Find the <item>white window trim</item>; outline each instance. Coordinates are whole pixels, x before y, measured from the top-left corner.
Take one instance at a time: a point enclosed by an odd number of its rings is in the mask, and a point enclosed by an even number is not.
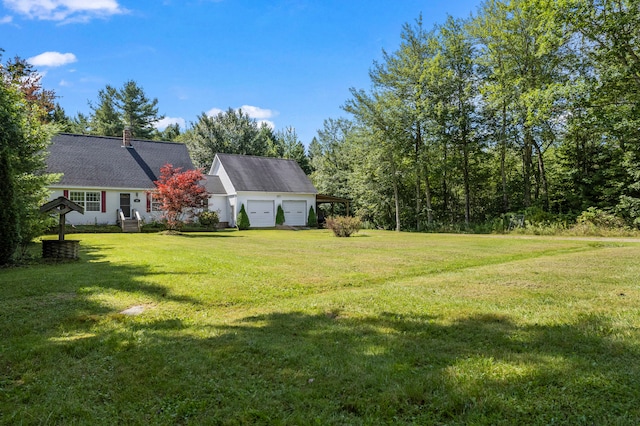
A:
[[[101,211],[102,197],[101,191],[75,191],[71,190],[69,193],[69,199],[75,203],[83,207],[86,211],[99,212]],[[97,198],[95,199],[89,199],[91,198]]]

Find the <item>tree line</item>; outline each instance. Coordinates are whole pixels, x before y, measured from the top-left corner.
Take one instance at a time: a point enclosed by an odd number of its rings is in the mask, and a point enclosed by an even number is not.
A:
[[[310,148],[313,181],[321,192],[352,198],[356,211],[363,219],[378,227],[401,229],[470,229],[490,226],[496,219],[515,212],[524,213],[529,220],[572,220],[585,209],[596,208],[616,214],[638,228],[640,220],[640,0],[564,0],[555,2],[539,0],[484,1],[476,16],[465,19],[448,18],[445,22],[427,30],[420,17],[402,28],[400,46],[394,52],[385,52],[370,70],[371,90],[353,89],[343,108],[352,117],[326,120]]]

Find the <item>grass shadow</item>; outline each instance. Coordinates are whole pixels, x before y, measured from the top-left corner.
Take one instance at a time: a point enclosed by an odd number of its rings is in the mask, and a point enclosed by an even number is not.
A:
[[[395,286],[374,287],[390,279],[347,271],[328,299],[311,293],[300,299],[278,300],[287,290],[275,279],[274,291],[260,294],[264,284],[257,275],[245,277],[252,264],[229,268],[214,296],[198,277],[189,282],[191,267],[183,267],[187,257],[148,266],[133,263],[116,251],[124,248],[84,245],[80,261],[66,264],[0,271],[0,424],[357,424],[640,424],[640,365],[640,338],[634,308],[608,316],[563,310],[553,321],[524,309],[539,309],[541,305],[518,300],[514,316],[493,313],[484,305],[463,304],[454,293],[428,295],[410,305],[419,312],[376,311],[378,293],[395,291]],[[456,271],[476,265],[506,263],[504,256],[488,256],[483,259],[468,258],[438,267],[437,271]],[[121,315],[117,295],[126,294],[125,300],[158,303],[136,316]],[[154,282],[172,282],[149,279],[155,274],[182,274],[188,277],[171,288],[182,294],[173,294]],[[240,283],[245,278],[244,292],[253,294],[246,304],[236,304],[226,284]],[[554,251],[568,253],[565,247],[509,256],[508,261],[540,257]],[[201,269],[195,267],[194,275],[217,273],[206,249],[200,249],[204,254]],[[434,273],[422,267],[405,269],[393,278]],[[343,297],[348,308],[319,308]],[[181,243],[175,240],[162,249],[174,254]],[[484,310],[482,314],[468,314],[471,305]],[[367,287],[365,293],[351,287],[352,282]],[[283,271],[287,277],[300,267]],[[536,297],[522,291],[522,297]],[[300,313],[294,309],[315,309]],[[569,306],[580,306],[576,299]]]
[[[179,318],[158,319],[144,314],[137,318],[117,317],[124,327],[101,329],[87,328],[85,334],[71,338],[40,340],[33,351],[15,366],[3,358],[6,385],[7,370],[16,377],[4,390],[5,400],[14,404],[5,420],[24,420],[28,409],[37,416],[48,413],[51,422],[105,420],[140,424],[151,417],[160,424],[307,424],[311,419],[318,424],[629,424],[639,421],[640,370],[634,362],[640,355],[637,345],[616,339],[609,319],[592,315],[583,316],[576,323],[558,325],[516,324],[507,316],[489,314],[469,316],[450,323],[431,315],[409,315],[385,312],[375,316],[356,316],[338,309],[311,315],[294,311],[245,317],[229,324],[207,324]],[[38,367],[31,368],[32,379],[27,379],[23,370],[39,356]],[[27,388],[30,398],[20,399]]]
[[[44,262],[33,267],[24,267],[6,271],[3,275],[3,279],[7,285],[2,287],[2,299],[0,303],[0,328],[6,331],[5,337],[12,332],[27,334],[33,331],[39,332],[43,331],[50,332],[59,324],[72,324],[75,318],[92,318],[115,313],[130,306],[117,307],[102,300],[96,296],[104,294],[133,294],[144,301],[167,301],[197,306],[201,301],[191,297],[172,293],[167,287],[146,282],[146,278],[157,273],[146,266],[127,264],[115,264],[106,260],[102,253],[111,249],[105,245],[99,249],[83,244],[80,249],[80,256],[78,260],[58,262]],[[11,286],[11,281],[20,282],[21,286]],[[17,329],[15,324],[22,324]],[[81,324],[85,321],[81,320],[77,324]]]

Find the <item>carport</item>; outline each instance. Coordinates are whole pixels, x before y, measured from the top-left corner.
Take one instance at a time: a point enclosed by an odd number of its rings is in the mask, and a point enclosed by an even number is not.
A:
[[[319,215],[320,210],[318,208],[320,204],[331,204],[331,215],[333,215],[335,210],[335,204],[343,204],[345,207],[346,215],[350,217],[350,199],[343,198],[322,194],[316,194],[316,208]],[[320,223],[324,222],[323,218],[317,217]]]

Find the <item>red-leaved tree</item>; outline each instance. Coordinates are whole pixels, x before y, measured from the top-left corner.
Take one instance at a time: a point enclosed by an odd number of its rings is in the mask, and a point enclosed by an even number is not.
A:
[[[155,181],[156,189],[153,193],[154,199],[161,203],[161,207],[166,224],[168,230],[179,230],[184,223],[184,219],[186,214],[190,213],[192,208],[197,208],[202,207],[207,204],[208,195],[205,188],[199,183],[205,178],[200,170],[189,170],[182,172],[180,168],[175,168],[170,164],[166,164],[160,169],[161,174],[158,180]]]

